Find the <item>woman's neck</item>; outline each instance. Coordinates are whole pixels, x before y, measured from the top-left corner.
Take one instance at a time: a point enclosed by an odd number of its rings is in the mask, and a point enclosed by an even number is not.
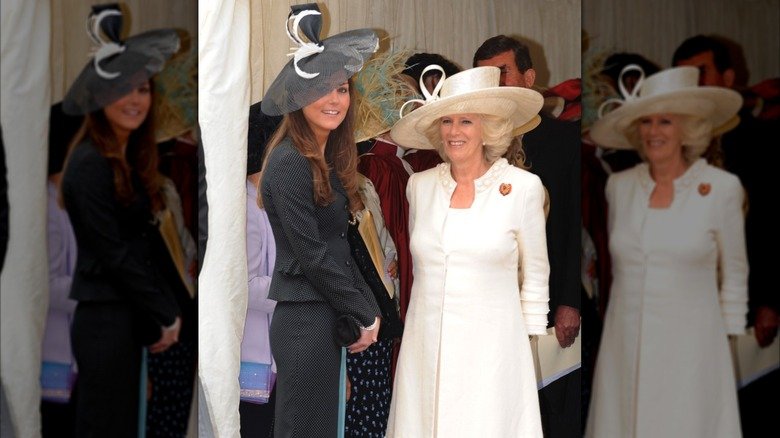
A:
[[[120,149],[124,156],[131,132],[132,131],[117,126],[112,124],[111,127]]]
[[[490,167],[489,163],[483,159],[463,163],[451,163],[451,174],[456,183],[470,183],[484,175]]]
[[[671,183],[685,173],[690,166],[681,155],[677,158],[654,163],[650,162],[650,174],[653,180],[658,184],[666,184]]]

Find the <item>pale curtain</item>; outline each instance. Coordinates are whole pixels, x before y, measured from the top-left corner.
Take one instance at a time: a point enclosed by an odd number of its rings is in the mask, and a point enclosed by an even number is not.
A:
[[[470,68],[474,52],[484,40],[502,33],[518,37],[529,45],[537,76],[537,86],[550,86],[580,75],[581,7],[580,0],[491,0],[483,1],[461,0],[328,0],[318,2],[323,12],[323,37],[356,28],[373,28],[389,40],[381,42],[381,49],[407,49],[419,52],[439,53],[464,68]],[[284,21],[289,11],[289,5],[310,2],[306,1],[287,1],[251,0],[252,21],[251,42],[252,102],[260,101],[264,93],[288,58],[290,43],[284,31]]]
[[[9,207],[9,244],[0,280],[0,350],[0,375],[5,389],[10,413],[17,437],[40,437],[40,397],[39,376],[43,327],[48,300],[48,278],[46,244],[45,240],[46,232],[46,171],[47,131],[50,96],[49,77],[49,34],[50,6],[48,0],[3,0],[0,4],[0,108],[0,124],[2,124],[7,168]]]
[[[240,349],[248,298],[248,285],[246,251],[246,188],[247,124],[250,101],[249,64],[250,17],[248,0],[200,0],[199,5],[199,118],[206,170],[208,207],[208,245],[199,279],[199,377],[204,400],[199,420],[202,429],[217,437],[238,437],[240,428],[238,408],[239,402],[239,385]]]
[[[780,0],[663,0],[624,2],[613,0],[587,0],[583,2],[582,24],[590,39],[589,43],[593,52],[601,50],[637,52],[664,68],[671,66],[672,53],[683,40],[697,34],[715,34],[732,40],[742,46],[750,74],[747,84],[754,84],[768,78],[780,76]]]

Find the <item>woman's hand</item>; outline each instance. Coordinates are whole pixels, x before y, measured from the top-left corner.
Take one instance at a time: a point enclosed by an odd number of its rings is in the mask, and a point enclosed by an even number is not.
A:
[[[362,329],[360,338],[353,344],[347,348],[350,353],[357,353],[361,352],[365,350],[372,344],[376,342],[378,338],[379,329],[381,324],[381,319],[377,316],[371,330],[366,329]]]
[[[174,324],[170,327],[161,329],[162,333],[161,338],[154,344],[149,347],[149,351],[152,353],[160,353],[165,351],[178,341],[178,338],[181,326],[181,318],[177,316]]]
[[[388,266],[387,272],[392,279],[397,279],[398,277],[398,269],[397,260],[394,259]]]

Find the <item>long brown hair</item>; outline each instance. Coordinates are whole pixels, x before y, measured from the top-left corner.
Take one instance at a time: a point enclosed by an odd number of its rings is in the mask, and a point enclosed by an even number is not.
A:
[[[329,163],[331,163],[348,195],[350,208],[353,212],[359,210],[360,203],[358,190],[357,169],[357,150],[354,139],[354,107],[355,97],[350,79],[350,104],[345,118],[340,125],[329,133],[325,149],[325,157],[321,153],[314,134],[301,109],[285,115],[281,123],[271,138],[266,148],[260,178],[260,187],[258,191],[258,205],[262,206],[262,179],[265,173],[269,157],[272,151],[288,136],[299,153],[309,161],[313,176],[314,200],[317,205],[324,206],[334,201],[334,198],[328,175],[330,170]]]
[[[78,144],[87,138],[93,143],[101,155],[107,158],[114,174],[114,181],[116,199],[123,205],[128,205],[133,199],[135,195],[131,177],[131,170],[135,170],[139,177],[150,200],[152,213],[163,210],[165,206],[161,191],[162,179],[158,169],[159,158],[154,133],[154,105],[150,105],[149,111],[143,123],[130,134],[124,155],[121,146],[102,108],[87,115],[80,129],[71,142],[64,168],[66,168],[72,152]],[[154,97],[153,82],[149,80],[152,96]]]

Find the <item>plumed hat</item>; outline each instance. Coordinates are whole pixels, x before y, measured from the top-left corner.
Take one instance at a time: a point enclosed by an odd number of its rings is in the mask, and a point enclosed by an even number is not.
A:
[[[161,29],[149,31],[130,37],[124,41],[120,39],[123,23],[123,14],[117,4],[94,5],[87,21],[87,32],[94,43],[98,46],[91,61],[85,66],[68,91],[63,101],[63,112],[72,115],[83,115],[105,107],[137,88],[163,69],[166,60],[179,49],[179,37],[175,29]]]
[[[154,106],[156,142],[160,143],[197,129],[197,105],[198,101],[197,78],[198,71],[197,48],[197,43],[185,33],[182,39],[182,49],[170,58],[161,72],[153,77],[155,94]]]
[[[317,4],[292,5],[286,24],[287,35],[298,48],[295,52],[290,54],[293,58],[284,66],[263,97],[261,107],[264,114],[272,116],[284,115],[309,105],[338,87],[361,69],[364,63],[378,48],[378,37],[372,29],[361,29],[348,31],[320,40],[322,17]]]
[[[404,60],[407,55],[400,51],[380,54],[367,61],[362,70],[353,77],[353,84],[356,91],[356,107],[355,142],[361,142],[374,138],[390,130],[400,117],[399,112],[405,101],[419,97],[414,86],[405,80],[402,75],[405,67]]]

